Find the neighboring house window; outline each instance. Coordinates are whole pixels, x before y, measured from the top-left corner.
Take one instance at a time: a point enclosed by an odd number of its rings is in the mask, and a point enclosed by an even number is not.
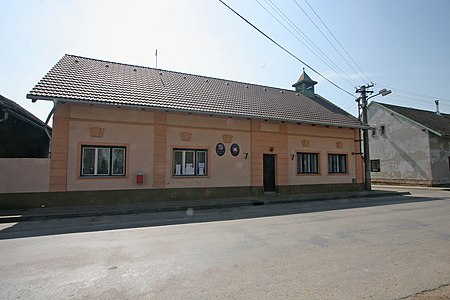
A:
[[[378,129],[374,128],[370,131],[372,132],[372,136],[375,137],[377,134],[377,130]]]
[[[380,172],[380,159],[373,159],[375,160],[371,160],[371,172]]]
[[[300,174],[318,174],[318,154],[316,153],[297,153],[297,173]]]
[[[346,173],[347,171],[347,155],[343,154],[329,154],[328,157],[328,164],[329,162],[328,168],[328,172],[331,173]]]
[[[82,157],[81,176],[125,176],[126,147],[105,146],[82,146]]]
[[[380,127],[380,135],[384,136],[385,134],[385,126],[383,125],[381,126]]]
[[[173,162],[173,176],[207,176],[207,150],[181,149],[174,149],[173,151],[174,157]]]

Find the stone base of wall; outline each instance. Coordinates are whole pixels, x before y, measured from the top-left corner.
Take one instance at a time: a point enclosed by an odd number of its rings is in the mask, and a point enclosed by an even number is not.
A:
[[[171,189],[124,190],[94,191],[58,192],[34,193],[17,193],[1,194],[0,201],[0,209],[12,209],[39,208],[43,205],[47,207],[80,206],[124,205],[137,203],[156,202],[160,202],[168,207],[167,202],[172,202],[172,206],[183,205],[183,201],[203,199],[210,199],[213,204],[215,199],[224,198],[254,197],[264,195],[263,187],[216,187],[214,188],[193,188]],[[363,184],[334,184],[332,185],[314,185],[292,186],[279,186],[277,194],[295,194],[337,192],[359,191],[363,190]]]
[[[450,180],[443,179],[439,180],[424,180],[404,179],[372,179],[372,184],[389,185],[415,186],[426,186],[431,187],[436,186],[434,187],[441,186],[450,186]]]
[[[305,185],[299,185],[279,186],[277,191],[281,194],[298,194],[319,193],[334,193],[345,192],[360,191],[364,190],[364,184],[353,184],[327,184]]]

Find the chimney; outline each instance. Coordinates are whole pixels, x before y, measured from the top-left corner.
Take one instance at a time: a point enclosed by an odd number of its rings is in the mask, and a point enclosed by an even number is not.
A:
[[[441,116],[441,114],[439,110],[439,100],[435,100],[436,110],[436,114],[439,116]]]

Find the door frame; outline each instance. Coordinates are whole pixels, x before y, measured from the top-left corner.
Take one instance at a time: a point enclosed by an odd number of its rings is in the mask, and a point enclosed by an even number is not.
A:
[[[276,183],[277,183],[276,177],[277,155],[275,154],[270,153],[266,154],[263,154],[263,191],[266,192],[275,192],[277,191],[277,187]],[[266,157],[272,157],[273,161],[273,167],[266,165]],[[271,181],[270,184],[266,182]]]

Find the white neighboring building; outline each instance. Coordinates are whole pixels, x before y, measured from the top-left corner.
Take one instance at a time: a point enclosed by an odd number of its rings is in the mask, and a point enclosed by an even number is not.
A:
[[[372,182],[382,184],[426,185],[427,186],[450,185],[450,114],[439,113],[438,102],[435,112],[421,110],[374,102],[369,103],[368,115],[369,125],[373,127],[372,131],[369,135],[370,139],[370,151],[372,175]]]

